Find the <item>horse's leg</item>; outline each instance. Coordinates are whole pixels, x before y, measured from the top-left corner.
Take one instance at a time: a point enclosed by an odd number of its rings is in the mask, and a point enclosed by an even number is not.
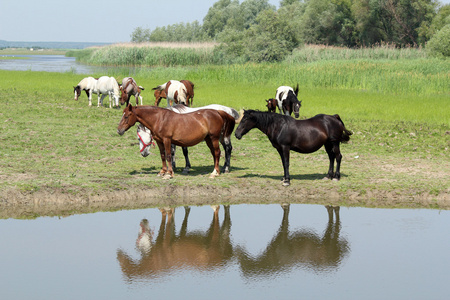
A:
[[[339,142],[335,142],[333,146],[333,152],[335,156],[336,162],[336,171],[334,174],[333,180],[340,180],[340,168],[342,157],[342,155],[340,151],[340,147]]]
[[[282,179],[282,185],[285,186],[289,186],[290,184],[289,164],[290,156],[290,151],[289,147],[285,146],[280,146],[276,149],[279,153],[282,161],[284,172],[284,176]]]
[[[103,100],[106,95],[102,94],[99,93],[98,96],[98,105],[97,107],[103,106]]]
[[[108,92],[109,100],[109,107],[111,110],[112,106],[112,101],[111,92]]]
[[[223,167],[222,170],[223,173],[229,173],[230,171],[230,162],[231,158],[232,146],[230,136],[226,137],[224,137],[221,141],[221,143],[225,151],[225,162]]]
[[[159,172],[157,176],[159,176],[163,177],[166,173],[167,172],[166,157],[164,145],[163,143],[158,142],[158,147],[160,151],[160,154],[162,162],[162,168],[160,172]]]
[[[168,170],[164,177],[164,179],[169,179],[173,177],[172,159],[171,146],[171,141],[169,138],[165,138],[163,141],[164,145],[166,157],[167,162]]]
[[[210,174],[210,178],[213,178],[220,175],[219,164],[221,150],[220,152],[219,141],[220,140],[216,139],[212,140],[210,136],[204,139],[206,143],[210,150],[214,160],[214,171]]]
[[[92,91],[91,89],[88,96],[89,102],[89,106],[92,106]]]
[[[328,141],[324,145],[329,158],[329,167],[328,172],[325,178],[323,179],[333,179],[334,175],[334,162],[336,157],[334,152],[333,150],[334,146],[333,143]]]
[[[176,159],[175,154],[176,150],[176,146],[175,144],[171,144],[171,148],[172,160],[172,167],[174,171],[176,168]]]
[[[182,173],[184,174],[188,174],[190,170],[191,166],[188,155],[188,148],[186,147],[182,147],[184,158],[185,156],[185,167]]]

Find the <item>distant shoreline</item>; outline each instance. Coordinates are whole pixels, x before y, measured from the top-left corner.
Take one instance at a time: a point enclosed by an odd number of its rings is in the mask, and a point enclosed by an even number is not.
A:
[[[25,48],[58,49],[82,49],[90,47],[99,46],[103,46],[112,44],[114,43],[79,42],[38,42],[16,41],[10,41],[0,40],[0,49],[9,48]]]

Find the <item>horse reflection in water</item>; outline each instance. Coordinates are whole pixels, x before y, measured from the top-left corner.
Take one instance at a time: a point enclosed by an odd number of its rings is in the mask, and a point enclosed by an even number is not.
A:
[[[219,220],[219,206],[213,206],[214,211],[213,219],[208,230],[205,232],[198,231],[188,232],[187,228],[188,218],[190,211],[190,207],[185,207],[185,216],[180,230],[177,236],[175,231],[174,214],[174,209],[160,209],[162,214],[162,218],[158,234],[154,242],[152,241],[153,235],[149,227],[147,219],[142,220],[140,226],[139,234],[136,244],[138,249],[141,253],[141,259],[135,260],[121,250],[118,250],[117,257],[124,275],[129,279],[138,278],[156,278],[162,275],[185,268],[193,268],[199,270],[210,270],[213,268],[223,266],[228,262],[233,255],[233,248],[230,239],[230,232],[231,222],[229,210],[229,206],[225,206],[224,220],[220,227]]]
[[[273,238],[264,251],[256,257],[252,257],[242,248],[236,251],[237,253],[242,272],[245,277],[255,277],[272,275],[277,274],[281,271],[285,272],[294,267],[303,267],[315,271],[328,271],[336,269],[349,251],[349,246],[347,241],[339,236],[341,227],[339,213],[340,207],[325,206],[328,212],[328,223],[322,237],[312,231],[304,229],[297,231],[290,231],[288,218],[289,214],[289,204],[282,205],[283,211],[283,216],[281,225],[277,233]],[[336,216],[336,220],[334,222],[333,211]]]

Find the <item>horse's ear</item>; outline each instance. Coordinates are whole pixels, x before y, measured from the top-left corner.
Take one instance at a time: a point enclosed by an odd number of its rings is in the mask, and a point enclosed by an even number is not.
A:
[[[131,112],[133,109],[133,107],[131,103],[129,103],[127,107]]]
[[[269,100],[264,100],[268,103],[269,103]]]
[[[296,96],[298,96],[299,86],[298,82],[297,85],[294,91]]]

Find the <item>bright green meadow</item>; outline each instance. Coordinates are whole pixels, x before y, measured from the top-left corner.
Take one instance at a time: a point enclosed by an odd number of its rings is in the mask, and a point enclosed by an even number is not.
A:
[[[323,149],[311,154],[291,153],[291,186],[286,189],[326,193],[331,190],[338,194],[343,203],[355,196],[365,199],[358,205],[369,205],[363,202],[382,195],[414,198],[419,195],[430,195],[437,198],[449,197],[450,149],[450,61],[420,58],[413,60],[382,60],[322,61],[300,64],[281,63],[277,64],[179,67],[173,68],[157,67],[150,69],[118,69],[107,74],[120,80],[126,76],[133,76],[145,89],[142,94],[145,105],[152,105],[154,100],[152,88],[171,79],[189,79],[195,83],[194,107],[215,103],[230,106],[236,109],[254,109],[265,110],[265,100],[275,96],[275,89],[281,85],[300,85],[299,97],[302,101],[301,118],[311,117],[318,113],[339,114],[347,127],[354,133],[349,143],[342,145],[342,179],[338,183],[320,180],[328,169],[328,157]],[[167,186],[203,187],[210,186],[226,190],[234,187],[285,190],[280,183],[283,171],[279,156],[265,136],[256,129],[247,134],[241,141],[233,137],[232,172],[213,179],[207,178],[214,166],[207,146],[203,143],[189,149],[193,169],[189,175],[181,175],[180,169],[184,164],[181,148],[177,152],[177,170],[174,179],[164,180],[155,176],[161,167],[158,149],[153,149],[150,157],[144,158],[139,155],[135,127],[120,137],[116,131],[123,109],[97,108],[96,94],[91,108],[84,92],[78,101],[74,101],[73,88],[85,76],[97,77],[106,74],[88,74],[0,71],[0,101],[2,108],[0,115],[0,170],[2,201],[7,202],[8,192],[28,194],[43,191],[84,197],[105,192],[126,191]]]

